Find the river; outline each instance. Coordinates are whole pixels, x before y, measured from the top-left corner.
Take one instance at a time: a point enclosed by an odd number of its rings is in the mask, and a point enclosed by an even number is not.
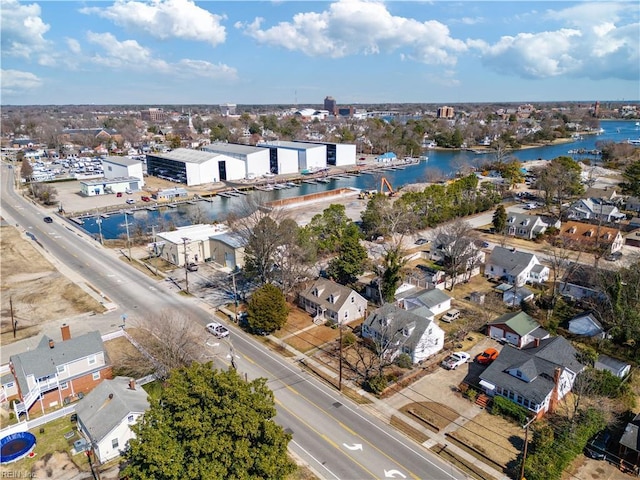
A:
[[[493,154],[477,155],[469,151],[453,151],[427,150],[428,161],[408,166],[403,169],[380,172],[344,178],[333,179],[326,183],[311,184],[301,183],[298,187],[259,193],[261,200],[269,201],[339,188],[350,187],[368,190],[379,189],[382,175],[397,189],[407,184],[426,182],[430,171],[437,172],[446,176],[452,176],[461,165],[477,165],[481,161],[494,159]],[[151,232],[153,225],[159,232],[170,225],[181,226],[192,224],[195,217],[200,217],[210,221],[223,220],[229,212],[241,211],[246,202],[243,196],[227,198],[217,196],[208,201],[200,201],[195,204],[183,204],[173,208],[165,208],[153,211],[143,209],[137,210],[132,214],[113,214],[106,218],[86,218],[82,227],[91,234],[97,237],[101,228],[104,239],[121,238],[126,235],[127,223],[131,234],[136,231]],[[549,160],[563,155],[570,156],[567,151],[583,149],[587,151],[595,149],[597,141],[611,141],[618,142],[640,138],[640,130],[635,121],[601,121],[602,134],[585,136],[569,143],[513,151],[512,156],[523,162],[542,159]],[[580,155],[573,158],[587,158],[596,163],[599,157],[591,155]]]

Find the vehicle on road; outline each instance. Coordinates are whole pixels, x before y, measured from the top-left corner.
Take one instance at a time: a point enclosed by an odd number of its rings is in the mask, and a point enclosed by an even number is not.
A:
[[[130,189],[126,189],[125,192],[127,194],[132,194],[132,190]]]
[[[135,200],[131,198],[128,198],[126,201],[127,204],[134,204],[135,202]]]
[[[43,221],[46,223],[53,223],[53,221],[52,217],[48,216],[47,216],[43,218]]]
[[[198,265],[195,263],[190,263],[188,264],[187,265],[187,270],[193,272],[198,271]]]
[[[422,238],[418,238],[415,243],[415,245],[424,245],[424,244],[428,243],[428,239]]]
[[[589,457],[593,459],[601,460],[605,459],[607,454],[606,451],[608,446],[611,439],[611,435],[609,431],[603,430],[596,435],[592,440],[588,442],[587,446],[585,448],[585,454]]]
[[[230,336],[230,331],[226,327],[221,324],[217,322],[213,322],[206,325],[206,329],[213,335],[217,338],[222,338]]]
[[[449,323],[456,320],[460,317],[460,311],[456,309],[452,309],[448,311],[447,311],[443,317],[440,319],[444,322]]]
[[[613,252],[615,253],[611,253],[605,256],[605,260],[610,261],[615,261],[619,260],[622,256],[622,252]]]
[[[498,357],[499,353],[495,348],[488,348],[476,356],[476,362],[480,364],[487,365],[491,363]]]
[[[483,241],[482,246],[484,248],[488,248],[490,246],[489,242],[485,241]]]
[[[143,196],[142,195],[141,200],[145,202],[150,202],[151,200],[151,198],[147,196]]]
[[[121,197],[123,196],[122,192],[117,192],[116,195],[119,199]]]
[[[459,366],[463,365],[469,361],[470,355],[466,352],[461,351],[459,352],[455,352],[451,354],[440,363],[445,368],[449,370],[455,370]]]

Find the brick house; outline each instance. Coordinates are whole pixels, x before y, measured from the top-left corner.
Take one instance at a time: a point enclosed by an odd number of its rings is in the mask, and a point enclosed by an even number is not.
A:
[[[103,381],[112,377],[112,369],[100,333],[96,330],[72,339],[69,325],[63,324],[61,328],[61,343],[44,335],[37,347],[32,350],[11,356],[9,366],[10,374],[2,376],[2,385],[7,401],[18,400],[13,406],[17,417],[24,413],[28,417],[32,407],[38,404],[42,413],[48,408],[65,404],[77,398],[81,398]]]

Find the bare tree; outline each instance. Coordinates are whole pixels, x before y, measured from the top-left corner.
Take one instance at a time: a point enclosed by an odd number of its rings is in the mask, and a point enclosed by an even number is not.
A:
[[[434,246],[440,252],[446,273],[450,279],[450,290],[453,291],[460,275],[466,273],[477,265],[478,248],[475,244],[476,234],[470,224],[462,220],[456,220],[438,228],[435,234]]]

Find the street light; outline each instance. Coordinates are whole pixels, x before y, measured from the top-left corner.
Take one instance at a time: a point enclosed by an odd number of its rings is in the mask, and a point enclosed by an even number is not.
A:
[[[188,272],[188,259],[187,246],[187,242],[191,240],[190,239],[186,237],[182,237],[184,250],[185,271],[186,291],[188,293],[189,293]]]

